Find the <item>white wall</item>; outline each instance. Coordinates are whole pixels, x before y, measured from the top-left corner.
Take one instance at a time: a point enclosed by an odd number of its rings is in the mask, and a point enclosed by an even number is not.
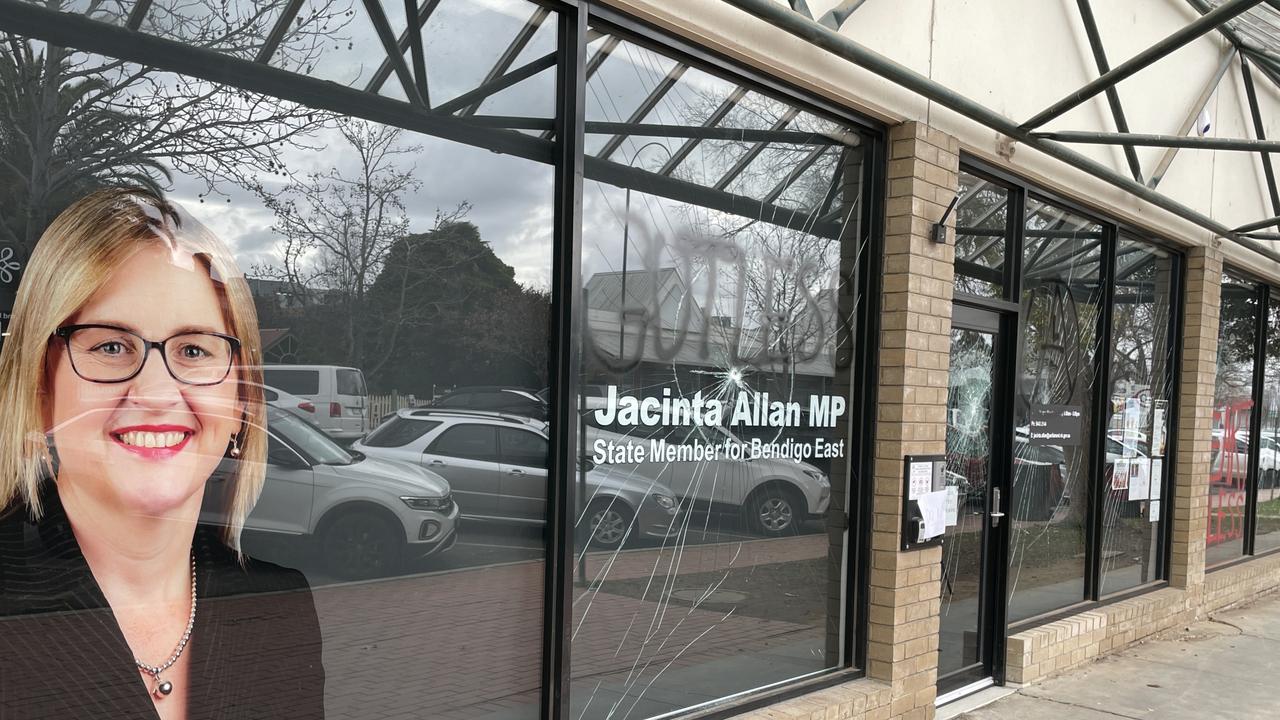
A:
[[[1022,122],[1098,75],[1075,0],[867,0],[845,24],[842,34],[1016,121]],[[1075,199],[1176,242],[1188,245],[1222,242],[1206,230],[1030,148],[1012,145],[992,131],[742,12],[720,0],[611,0],[616,6],[852,108],[889,122],[919,119],[959,137],[965,150]],[[1259,156],[1255,153],[1181,149],[1159,187],[1161,193],[1230,227],[1273,216]],[[1228,44],[1214,31],[1121,83],[1117,86],[1132,133],[1175,134],[1217,68]],[[1092,4],[1108,58],[1113,67],[1199,17],[1184,0],[1095,0]],[[1236,58],[1209,104],[1214,136],[1248,138],[1255,136]],[[1047,130],[1116,131],[1105,97],[1101,94],[1046,126]],[[1259,72],[1254,72],[1268,139],[1280,139],[1280,92]],[[1280,264],[1225,241],[1230,260],[1280,283]],[[1130,172],[1120,147],[1077,145],[1073,148],[1127,176]],[[1164,149],[1140,147],[1138,154],[1145,177],[1153,171]],[[839,0],[807,0],[817,18]]]

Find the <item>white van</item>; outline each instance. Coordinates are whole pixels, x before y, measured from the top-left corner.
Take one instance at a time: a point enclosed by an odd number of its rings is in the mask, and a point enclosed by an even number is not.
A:
[[[309,400],[315,405],[314,414],[310,419],[332,437],[344,440],[352,440],[362,436],[368,431],[367,408],[368,403],[365,379],[362,371],[356,368],[322,365],[267,365],[263,367],[265,385]]]

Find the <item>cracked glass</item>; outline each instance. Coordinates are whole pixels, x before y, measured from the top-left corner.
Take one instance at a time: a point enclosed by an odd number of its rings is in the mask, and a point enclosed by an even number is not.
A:
[[[587,81],[587,181],[584,187],[582,267],[584,324],[579,404],[581,449],[572,635],[572,718],[652,718],[845,665],[847,490],[857,459],[849,453],[855,427],[850,408],[857,267],[867,239],[862,221],[865,145],[855,129],[608,33],[594,45],[612,50]],[[644,120],[628,134],[615,129],[630,117]]]

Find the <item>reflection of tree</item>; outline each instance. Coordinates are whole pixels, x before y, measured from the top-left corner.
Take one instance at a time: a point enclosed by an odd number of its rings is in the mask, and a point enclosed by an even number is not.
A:
[[[262,269],[262,273],[285,281],[295,288],[305,288],[334,297],[341,306],[336,329],[343,351],[343,361],[370,370],[363,329],[369,327],[374,318],[367,296],[394,247],[410,230],[403,197],[420,186],[411,169],[398,166],[397,160],[422,148],[399,146],[400,130],[361,121],[344,119],[337,127],[358,162],[352,174],[336,168],[310,174],[275,193],[259,188],[264,204],[277,216],[273,231],[280,235],[280,266]]]
[[[154,187],[167,185],[173,172],[203,180],[211,193],[225,182],[248,187],[258,176],[282,171],[281,152],[324,121],[322,115],[286,102],[147,67],[26,40],[8,33],[0,33],[0,223],[0,238],[29,250],[50,219],[88,188],[101,184],[128,183]],[[244,57],[254,57],[288,0],[252,0],[227,4],[213,0],[190,0],[151,7],[144,28],[151,34],[179,39],[190,45]],[[297,17],[276,51],[274,65],[296,68],[309,67],[348,19],[340,0],[320,0]],[[38,0],[49,9],[78,12],[121,25],[133,3],[93,0],[72,7],[62,0]]]
[[[459,214],[440,215],[430,233],[406,235],[394,243],[370,293],[371,321],[367,327],[368,346],[379,354],[377,365],[368,368],[375,384],[404,391],[428,392],[433,385],[517,383],[522,385],[545,380],[547,338],[549,330],[549,297],[544,293],[523,288],[514,281],[514,269],[496,256],[475,225],[462,220]]]

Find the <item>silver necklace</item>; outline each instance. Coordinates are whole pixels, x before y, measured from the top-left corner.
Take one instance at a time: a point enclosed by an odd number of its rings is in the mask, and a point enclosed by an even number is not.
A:
[[[154,682],[151,692],[155,698],[162,699],[173,692],[173,682],[161,679],[161,673],[165,672],[177,662],[189,641],[195,623],[197,597],[196,570],[194,553],[191,562],[191,601],[189,618],[184,632],[170,657],[160,665],[156,666],[148,665],[135,657],[135,663],[138,669],[150,675]]]

